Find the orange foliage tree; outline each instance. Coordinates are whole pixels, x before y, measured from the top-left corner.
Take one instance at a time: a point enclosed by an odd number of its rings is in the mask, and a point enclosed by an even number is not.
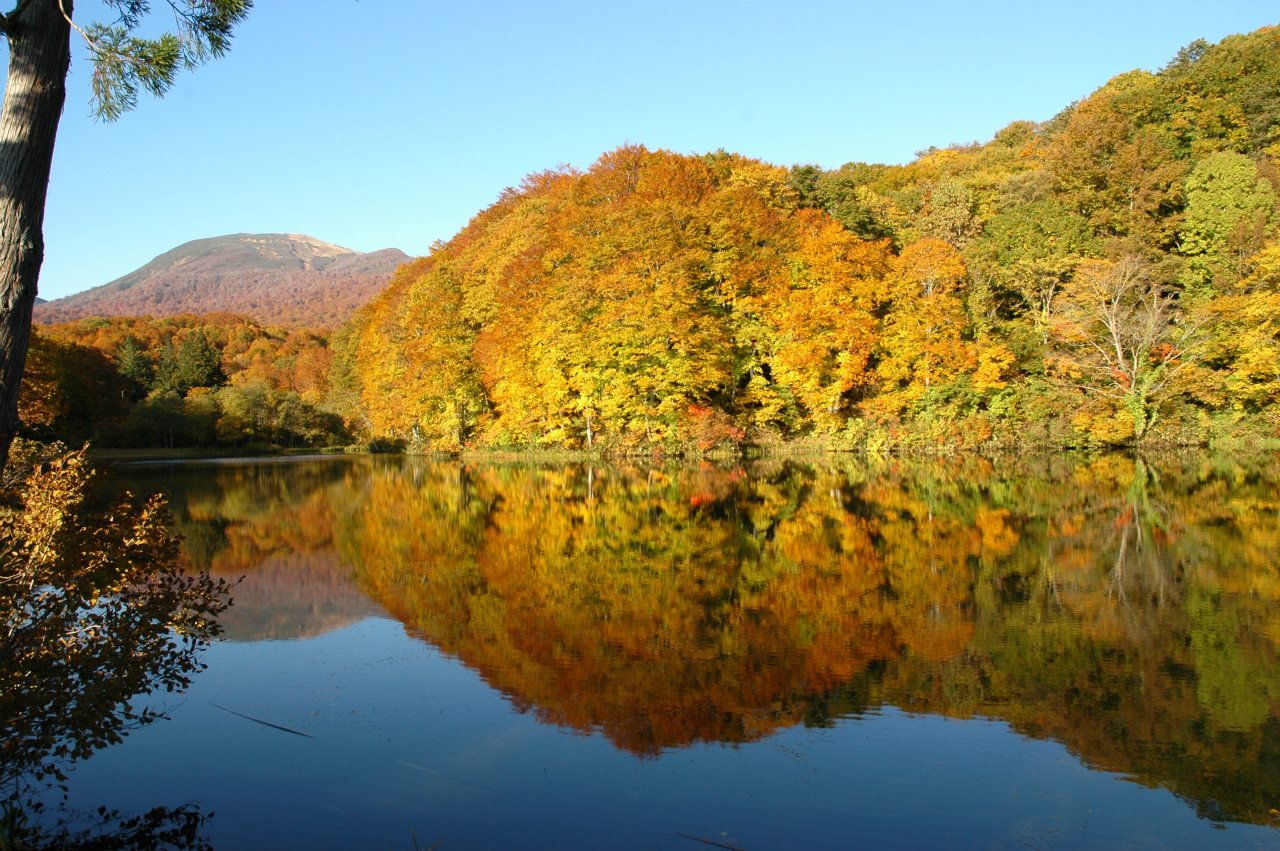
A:
[[[720,411],[738,424],[801,429],[849,415],[849,398],[868,383],[867,366],[878,337],[874,292],[887,263],[887,247],[851,236],[825,214],[799,210],[785,170],[733,155],[684,156],[629,146],[602,156],[587,172],[565,171],[536,175],[475,218],[461,234],[400,274],[386,293],[356,317],[350,351],[356,412],[373,430],[449,450],[470,443],[632,448],[675,446],[688,437],[690,406]]]

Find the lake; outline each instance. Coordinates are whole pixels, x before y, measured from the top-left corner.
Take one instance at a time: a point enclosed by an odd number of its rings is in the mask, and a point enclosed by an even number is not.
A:
[[[213,814],[206,833],[216,849],[408,849],[444,839],[439,849],[921,849],[1278,848],[1280,840],[1280,470],[1275,459],[1058,457],[1036,461],[767,461],[733,465],[470,463],[382,457],[136,465],[116,470],[131,491],[167,491],[191,568],[242,581],[193,687],[164,704],[170,716],[76,766],[69,783],[72,806],[139,809],[190,802]]]

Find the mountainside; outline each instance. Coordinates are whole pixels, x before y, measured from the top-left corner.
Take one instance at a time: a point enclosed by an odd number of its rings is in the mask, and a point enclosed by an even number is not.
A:
[[[268,325],[303,325],[313,327],[336,327],[383,289],[397,267],[411,258],[395,248],[364,254],[298,234],[238,234],[188,242],[160,256],[133,272],[104,285],[36,306],[34,317],[38,323],[50,324],[92,317],[139,315],[168,316],[189,313],[227,312],[246,315]]]

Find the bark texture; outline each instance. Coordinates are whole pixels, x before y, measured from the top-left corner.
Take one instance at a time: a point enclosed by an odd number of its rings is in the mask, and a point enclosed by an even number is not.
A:
[[[18,395],[30,337],[32,313],[43,256],[43,218],[57,129],[64,103],[70,56],[70,23],[73,0],[43,0],[26,0],[5,18],[3,24],[10,51],[9,71],[0,118],[0,471],[4,468],[15,432],[19,428]]]

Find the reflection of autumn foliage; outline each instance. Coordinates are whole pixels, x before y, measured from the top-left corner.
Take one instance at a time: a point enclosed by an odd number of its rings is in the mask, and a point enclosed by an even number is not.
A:
[[[1279,749],[1275,644],[1277,613],[1275,485],[1252,471],[1149,467],[1123,458],[1008,473],[987,462],[892,466],[875,473],[783,464],[731,471],[707,465],[667,470],[592,467],[551,470],[424,466],[370,482],[363,507],[338,534],[363,586],[414,631],[478,669],[490,684],[545,720],[583,731],[601,731],[619,746],[641,755],[698,741],[749,741],[788,725],[833,717],[854,694],[852,707],[889,703],[914,711],[1004,717],[1024,734],[1061,740],[1091,764],[1169,788],[1191,800],[1206,816],[1270,822],[1265,755]]]
[[[309,638],[327,633],[368,617],[381,614],[379,607],[368,599],[351,579],[351,569],[334,551],[322,551],[268,557],[243,574],[234,574],[231,578],[244,577],[234,589],[234,605],[220,619],[225,638],[234,641],[252,641]]]
[[[564,471],[428,468],[417,486],[404,473],[372,484],[364,511],[353,521],[346,558],[362,566],[359,578],[376,598],[430,640],[478,668],[491,683],[547,720],[584,730],[601,729],[620,746],[642,754],[699,740],[747,741],[799,720],[807,695],[832,690],[875,662],[914,652],[930,657],[962,648],[971,628],[960,605],[969,582],[962,559],[940,581],[931,575],[927,591],[892,571],[878,551],[879,523],[845,512],[840,498],[803,498],[803,490],[840,491],[833,476],[759,478],[705,467],[671,472],[589,468]]]
[[[1003,718],[1024,734],[1061,740],[1092,766],[1124,774],[1145,785],[1162,786],[1191,801],[1203,817],[1275,824],[1276,775],[1269,767],[1280,752],[1280,679],[1276,673],[1276,626],[1280,619],[1273,546],[1278,532],[1276,480],[1266,467],[1150,465],[1124,458],[1107,458],[1054,471],[1058,486],[1045,481],[992,478],[980,485],[1003,494],[1019,519],[1023,539],[1008,555],[983,567],[975,591],[976,633],[963,654],[933,666],[906,659],[881,684],[881,699],[923,711],[965,716],[983,714]]]
[[[382,612],[351,580],[351,568],[336,552],[333,532],[335,511],[340,511],[344,492],[364,478],[358,461],[346,466],[297,464],[280,467],[269,465],[231,468],[217,477],[199,473],[177,481],[173,501],[179,512],[178,527],[184,537],[184,559],[187,565],[236,584],[233,589],[234,606],[220,620],[227,639],[238,641],[304,638],[322,634]]]
[[[323,492],[319,492],[295,506],[273,512],[268,517],[228,524],[224,530],[226,545],[214,557],[209,567],[215,574],[230,575],[254,569],[264,560],[270,557],[296,553],[309,553],[332,549],[332,509]]]
[[[797,723],[819,723],[881,705],[953,716],[1003,718],[1022,734],[1061,741],[1090,765],[1173,790],[1206,816],[1272,824],[1280,780],[1269,767],[1280,755],[1280,570],[1280,491],[1273,465],[1110,458],[1085,461],[1063,458],[1012,468],[988,461],[896,463],[877,469],[766,461],[750,468],[573,466],[560,469],[419,463],[350,467],[334,476],[276,469],[187,495],[186,521],[220,525],[222,548],[204,560],[222,571],[278,561],[283,552],[340,553],[360,588],[422,638],[459,657],[523,710],[580,732],[598,732],[639,756],[700,741],[744,742]]]

